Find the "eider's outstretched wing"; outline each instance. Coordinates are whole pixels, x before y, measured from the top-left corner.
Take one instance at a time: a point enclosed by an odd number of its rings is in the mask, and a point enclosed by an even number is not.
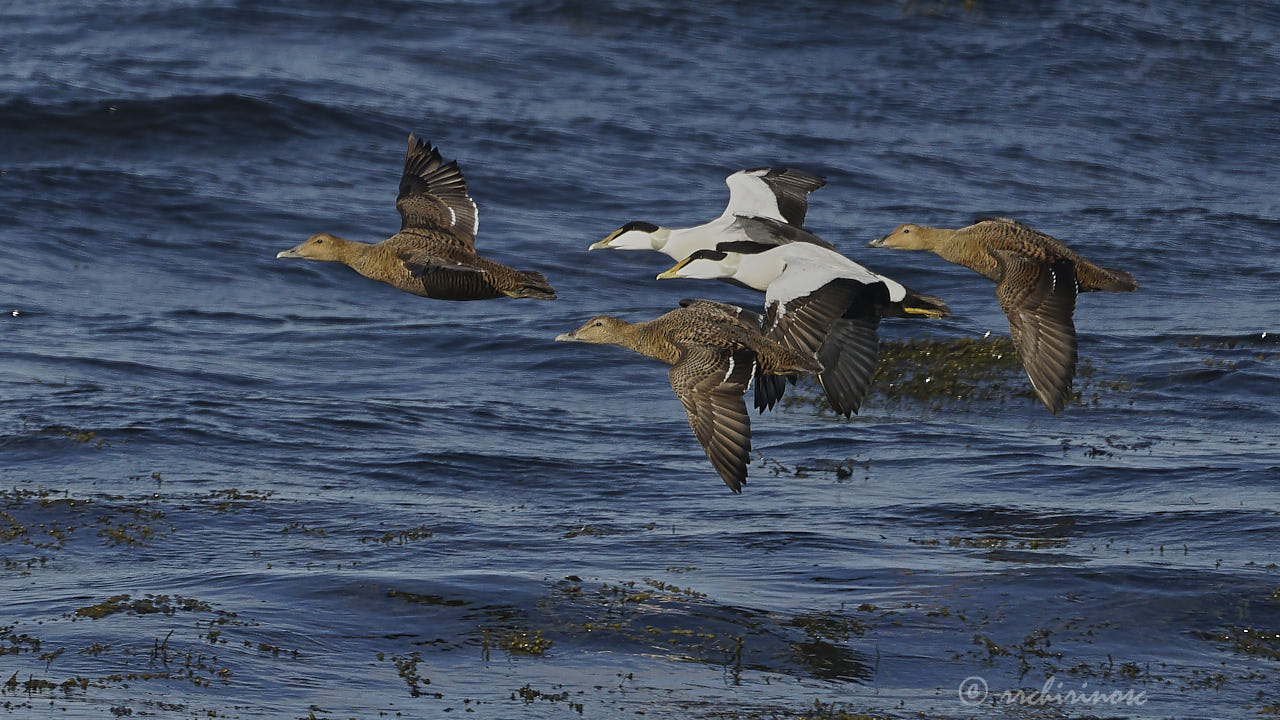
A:
[[[439,231],[469,250],[473,250],[478,224],[476,204],[467,193],[466,184],[456,160],[444,164],[438,149],[417,139],[410,134],[396,205],[402,219],[402,231],[414,229]]]
[[[836,250],[833,244],[798,226],[762,216],[738,215],[731,226],[751,241],[764,245],[774,246],[792,243],[806,243],[819,246],[831,250]]]
[[[762,318],[759,314],[731,304],[710,300],[694,298],[687,298],[680,301],[681,307],[708,314],[714,317],[735,323],[752,333],[760,333]],[[772,409],[781,398],[788,382],[795,384],[796,375],[782,375],[766,372],[759,361],[753,383],[754,391],[754,405],[761,413],[766,409]]]
[[[709,459],[728,487],[734,492],[739,492],[746,481],[750,450],[750,426],[744,396],[755,367],[755,353],[749,350],[714,347],[709,345],[683,345],[680,360],[670,368],[669,377],[672,388],[684,406],[690,426]]]
[[[679,301],[681,307],[715,316],[721,316],[750,330],[758,331],[760,328],[761,318],[759,314],[729,303],[699,298],[686,298]]]
[[[869,388],[878,358],[878,313],[869,301],[865,307],[856,307],[866,293],[866,286],[854,279],[837,277],[813,286],[798,268],[789,267],[769,288],[766,294],[766,311],[763,327],[766,336],[802,353],[816,354],[824,370],[816,375],[833,409],[846,417],[857,411]],[[763,397],[757,392],[757,406],[771,407],[781,395],[782,386],[775,383],[776,396]]]
[[[824,369],[818,378],[834,410],[848,417],[850,413],[856,413],[869,392],[878,362],[878,328],[879,318],[873,312],[861,317],[836,319],[817,356]]]
[[[1072,319],[1077,292],[1074,263],[1065,259],[1045,264],[1011,252],[997,251],[995,256],[1003,273],[996,289],[997,298],[1009,321],[1012,339],[1037,396],[1054,414],[1062,410],[1070,393],[1077,360],[1077,343]]]
[[[803,226],[807,209],[807,194],[827,184],[824,178],[799,171],[785,168],[769,168],[765,167],[738,171],[725,178],[730,191],[730,198],[725,211],[726,216],[740,215],[768,217],[798,226]]]
[[[433,298],[448,300],[470,300],[495,298],[506,294],[496,286],[502,278],[496,277],[485,268],[439,255],[425,250],[400,253],[399,258],[411,279],[422,283],[416,288],[404,288],[411,292]]]
[[[469,273],[485,273],[484,269],[422,250],[402,253],[398,256],[405,268],[413,277],[422,277],[439,273],[443,271]]]

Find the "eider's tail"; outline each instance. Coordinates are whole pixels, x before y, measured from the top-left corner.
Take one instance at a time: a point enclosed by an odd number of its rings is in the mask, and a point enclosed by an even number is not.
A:
[[[1080,291],[1085,292],[1103,290],[1117,293],[1135,291],[1138,286],[1136,281],[1130,273],[1121,270],[1105,268],[1086,261],[1076,261],[1076,273]]]
[[[507,296],[519,298],[530,298],[546,300],[556,300],[556,293],[543,274],[535,271],[524,270],[519,272],[522,282],[520,286],[512,290],[506,291]]]

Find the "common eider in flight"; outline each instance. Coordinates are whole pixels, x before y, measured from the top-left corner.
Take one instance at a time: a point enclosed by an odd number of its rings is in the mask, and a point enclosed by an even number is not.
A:
[[[595,316],[576,330],[556,336],[556,340],[618,345],[671,365],[668,381],[684,407],[690,426],[716,470],[733,493],[739,492],[746,481],[750,450],[750,423],[743,395],[754,374],[816,373],[822,367],[812,356],[798,353],[762,336],[752,314],[737,307],[712,301],[684,300],[682,306],[650,321],[633,323],[609,316]]]
[[[682,260],[699,249],[709,249],[721,242],[745,239],[733,224],[738,216],[769,218],[797,226],[803,226],[807,207],[807,194],[827,184],[823,178],[792,169],[780,168],[756,168],[736,172],[725,178],[730,194],[728,205],[720,216],[704,224],[686,228],[670,228],[643,221],[630,222],[617,229],[606,238],[591,245],[589,249],[653,250],[664,253],[675,260]],[[825,241],[816,241],[829,247]]]
[[[824,369],[816,375],[833,410],[848,417],[858,410],[868,391],[876,368],[879,348],[877,330],[881,317],[948,317],[948,306],[939,298],[920,294],[885,276],[873,272],[837,252],[806,241],[777,245],[752,241],[723,242],[713,249],[696,251],[657,278],[729,279],[765,293],[764,334],[789,348],[816,357]],[[778,401],[785,385],[770,378],[757,379],[756,406],[762,410]],[[773,223],[772,231],[807,232],[798,228]],[[758,224],[764,221],[742,219],[738,221]],[[771,229],[754,227],[752,234]]]
[[[1038,398],[1055,414],[1063,409],[1070,394],[1077,358],[1077,345],[1073,316],[1077,293],[1104,290],[1116,293],[1137,290],[1136,280],[1125,271],[1100,267],[1073,252],[1057,239],[1010,218],[979,219],[975,224],[959,229],[941,229],[905,223],[886,236],[870,242],[870,246],[909,250],[929,250],[949,261],[969,268],[996,282],[996,296],[1009,321],[1011,337]]]
[[[399,232],[379,243],[372,244],[348,240],[326,233],[317,234],[293,248],[278,253],[276,257],[343,262],[362,275],[416,295],[443,300],[477,300],[507,297],[553,300],[557,295],[540,272],[514,269],[478,255],[474,246],[478,223],[477,206],[467,192],[465,181],[456,160],[444,164],[438,150],[410,134],[396,205],[403,222]]]

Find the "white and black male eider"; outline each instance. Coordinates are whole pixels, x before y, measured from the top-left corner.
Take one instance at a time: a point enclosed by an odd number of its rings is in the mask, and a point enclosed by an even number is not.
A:
[[[991,218],[960,229],[941,229],[912,224],[901,225],[888,235],[871,242],[872,247],[931,251],[944,259],[969,268],[996,282],[996,296],[1009,322],[1011,337],[1037,396],[1052,413],[1062,411],[1070,394],[1077,358],[1077,343],[1073,317],[1077,293],[1094,291],[1129,292],[1138,289],[1135,279],[1125,271],[1100,267],[1074,253],[1059,240],[1010,218]]]
[[[738,216],[767,218],[798,226],[803,226],[807,207],[807,194],[827,184],[823,178],[796,170],[783,168],[756,168],[736,172],[725,178],[730,194],[728,205],[720,216],[704,224],[686,228],[670,228],[643,221],[630,222],[617,229],[606,238],[591,245],[588,249],[654,250],[665,254],[675,260],[681,260],[698,250],[714,248],[720,242],[746,239],[733,223]],[[814,240],[830,247],[815,236]]]
[[[704,300],[684,300],[681,307],[647,322],[632,323],[609,316],[595,316],[576,330],[556,336],[555,340],[617,345],[669,364],[669,383],[684,407],[690,426],[719,475],[733,492],[739,492],[746,481],[751,442],[749,418],[743,396],[754,374],[816,373],[822,366],[809,354],[796,352],[761,335],[756,316],[733,305]]]
[[[824,368],[817,377],[833,410],[847,417],[856,412],[868,392],[878,357],[877,328],[882,317],[941,318],[950,314],[945,302],[935,297],[920,294],[887,277],[879,275],[832,250],[805,241],[774,245],[749,240],[719,244],[714,250],[698,250],[657,278],[729,279],[766,293],[763,333],[788,347],[816,357]],[[772,407],[782,393],[783,383],[757,379],[756,407]],[[752,232],[807,232],[774,222],[772,228],[753,227]],[[738,220],[742,222],[770,224],[763,220]]]
[[[362,275],[416,295],[445,300],[477,300],[507,297],[555,300],[555,292],[540,272],[514,269],[477,255],[474,244],[478,226],[478,214],[456,160],[445,164],[438,150],[410,135],[396,205],[402,219],[401,231],[379,243],[373,244],[347,240],[327,233],[316,234],[295,247],[278,253],[276,258],[297,258],[345,263]]]

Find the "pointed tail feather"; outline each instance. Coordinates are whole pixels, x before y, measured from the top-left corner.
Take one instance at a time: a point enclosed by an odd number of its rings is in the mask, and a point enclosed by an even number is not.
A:
[[[783,361],[785,365],[773,368],[774,372],[766,372],[763,363],[757,364],[754,385],[754,406],[762,413],[766,410],[772,410],[783,395],[788,383],[795,384],[799,375],[806,374],[818,375],[825,369],[817,357],[790,350],[789,348],[779,348],[790,353],[791,357]],[[776,372],[781,369],[785,372]]]
[[[1109,268],[1104,268],[1084,261],[1076,264],[1076,273],[1080,291],[1084,292],[1101,290],[1118,293],[1135,291],[1138,285],[1134,277],[1126,271]]]
[[[556,293],[543,274],[535,271],[525,270],[519,271],[523,284],[519,287],[506,293],[509,297],[526,298],[524,297],[547,300],[556,300]]]
[[[783,395],[787,384],[787,379],[794,381],[794,376],[787,376],[764,373],[757,370],[754,387],[754,406],[760,413],[773,408]]]

